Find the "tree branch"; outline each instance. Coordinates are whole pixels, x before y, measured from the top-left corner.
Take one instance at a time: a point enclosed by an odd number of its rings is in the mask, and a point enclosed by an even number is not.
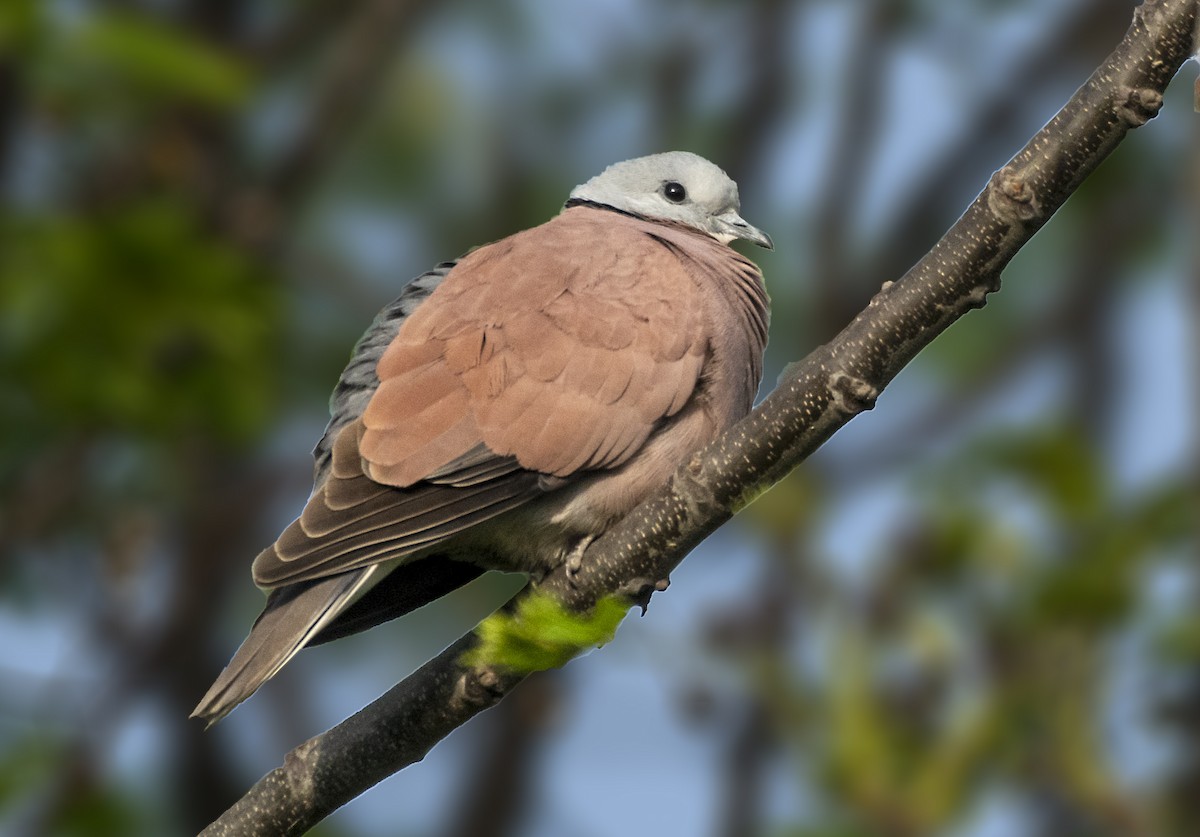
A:
[[[537,588],[580,610],[615,592],[643,605],[692,548],[770,485],[778,481],[860,411],[870,409],[881,391],[918,351],[969,310],[983,306],[987,294],[999,288],[1001,270],[1079,184],[1114,149],[1130,128],[1140,126],[1159,111],[1167,83],[1193,52],[1200,0],[1145,0],[1118,47],[1065,106],[988,184],[953,227],[901,280],[887,284],[837,337],[787,369],[775,391],[753,412],[678,470],[668,485],[593,544],[580,572],[571,583],[560,570],[544,578]],[[369,706],[332,729],[299,746],[204,833],[212,835],[301,833],[367,788],[422,757],[442,738],[509,692],[524,676],[483,666],[463,667],[459,658],[477,643],[475,633],[467,634]],[[528,586],[506,608],[530,595]]]

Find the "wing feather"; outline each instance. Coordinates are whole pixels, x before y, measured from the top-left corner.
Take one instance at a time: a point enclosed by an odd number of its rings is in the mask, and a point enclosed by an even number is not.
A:
[[[269,587],[316,579],[410,554],[566,484],[585,472],[624,465],[668,418],[683,409],[699,387],[709,349],[705,331],[703,291],[681,256],[681,245],[665,246],[647,223],[598,209],[570,209],[546,224],[476,250],[459,260],[427,299],[411,312],[375,365],[378,384],[359,421],[347,425],[333,440],[329,477],[317,487],[303,513],[255,563],[255,579]]]
[[[364,504],[352,519],[337,515],[341,524],[308,531],[305,520],[329,521],[320,511],[320,495],[314,495],[302,516],[285,530],[273,545],[258,555],[253,567],[255,582],[264,587],[273,588],[333,575],[411,553],[524,504],[542,492],[536,474],[520,471],[466,488],[431,485],[412,490],[391,489],[392,496]]]

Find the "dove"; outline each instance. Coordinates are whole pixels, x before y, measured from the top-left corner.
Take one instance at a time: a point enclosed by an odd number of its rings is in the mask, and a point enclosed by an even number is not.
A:
[[[253,580],[267,592],[266,606],[237,652],[191,715],[214,723],[257,690],[303,648],[351,634],[415,610],[492,569],[540,576],[565,564],[568,573],[579,571],[588,544],[668,480],[677,467],[750,410],[761,379],[770,303],[759,268],[728,245],[739,238],[772,250],[770,236],[741,218],[737,186],[718,166],[691,152],[674,151],[618,162],[571,191],[561,213],[545,223],[471,251],[416,278],[380,313],[357,344],[331,398],[331,419],[315,449],[314,488],[299,517],[252,563]]]

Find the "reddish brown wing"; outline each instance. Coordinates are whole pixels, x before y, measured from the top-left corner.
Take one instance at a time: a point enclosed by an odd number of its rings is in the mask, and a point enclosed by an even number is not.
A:
[[[662,420],[684,407],[699,381],[707,348],[699,289],[677,255],[647,234],[644,222],[604,210],[577,207],[543,225],[467,254],[405,323],[376,366],[380,383],[360,421],[344,429],[335,441],[331,477],[315,491],[303,513],[255,563],[255,580],[268,587],[316,578],[411,553],[531,500],[544,490],[543,474],[567,478],[584,471],[619,466],[636,452]]]

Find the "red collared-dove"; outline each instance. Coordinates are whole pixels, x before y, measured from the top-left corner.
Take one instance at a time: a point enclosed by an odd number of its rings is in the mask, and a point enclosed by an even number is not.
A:
[[[331,399],[332,418],[315,451],[315,487],[302,513],[253,563],[254,581],[269,592],[266,606],[243,644],[192,714],[214,722],[245,699],[304,647],[371,627],[434,600],[489,569],[541,573],[580,561],[587,544],[664,482],[680,463],[749,411],[761,377],[769,304],[758,268],[726,245],[738,238],[771,248],[769,236],[740,218],[737,186],[720,168],[692,153],[671,152],[617,163],[573,191],[562,213],[546,223],[485,246],[416,279],[377,318],[356,347]]]

